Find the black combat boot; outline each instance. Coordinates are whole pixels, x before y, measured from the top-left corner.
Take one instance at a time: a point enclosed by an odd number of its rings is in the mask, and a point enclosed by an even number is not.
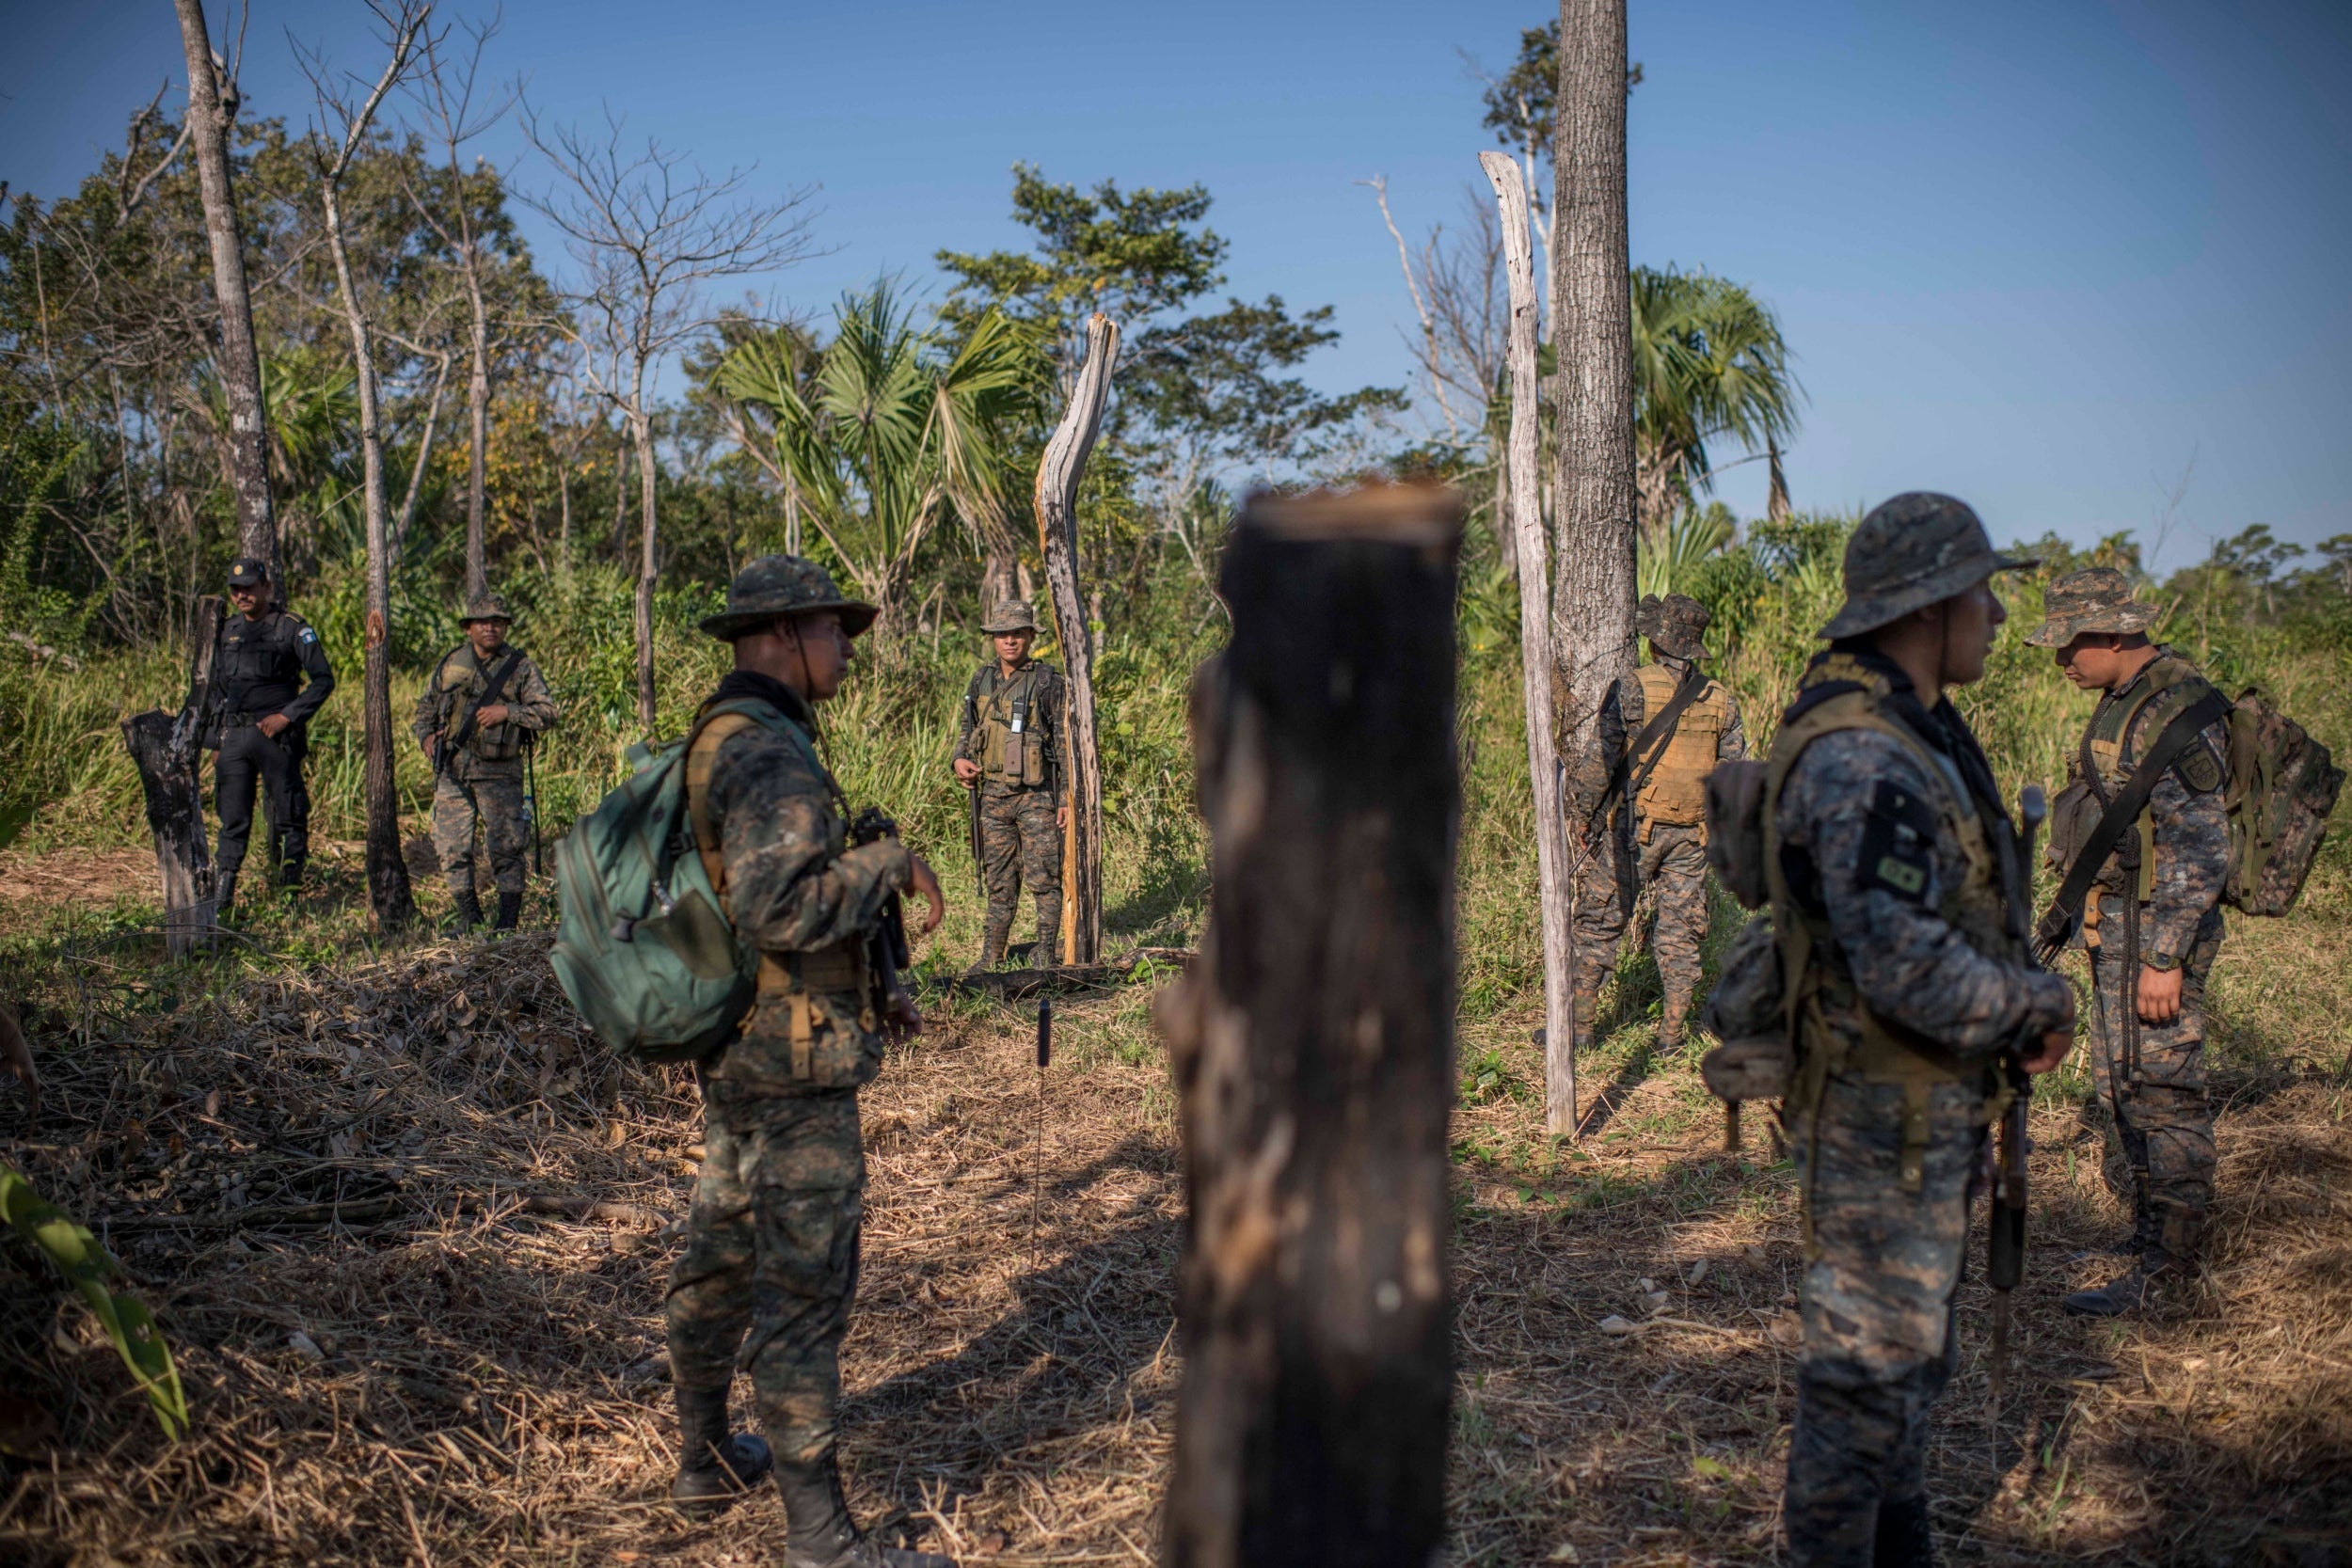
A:
[[[281,890],[291,893],[299,891],[303,886],[307,856],[287,856],[278,864],[278,885]]]
[[[470,888],[454,894],[454,909],[459,931],[469,931],[484,925],[484,915],[476,895]]]
[[[692,1518],[714,1517],[767,1476],[772,1464],[769,1446],[760,1436],[727,1433],[728,1388],[692,1389],[681,1386],[675,1389],[681,1429],[680,1466],[670,1492],[674,1506]]]
[[[1928,1500],[1923,1494],[1900,1498],[1883,1498],[1879,1507],[1872,1559],[1873,1568],[1933,1568],[1935,1557]]]
[[[957,1568],[953,1560],[945,1556],[882,1545],[862,1536],[850,1514],[834,1455],[830,1452],[815,1463],[784,1462],[776,1465],[776,1483],[787,1513],[787,1568]]]
[[[515,930],[518,919],[522,899],[521,894],[500,891],[498,897],[498,908],[494,929],[501,932]]]
[[[2176,1284],[2189,1273],[2189,1265],[2153,1243],[2141,1251],[2129,1269],[2104,1286],[2073,1292],[2064,1298],[2063,1306],[2069,1313],[2095,1317],[2117,1317],[2149,1307],[2162,1291]]]
[[[227,922],[233,906],[238,872],[235,868],[215,873],[215,922]]]

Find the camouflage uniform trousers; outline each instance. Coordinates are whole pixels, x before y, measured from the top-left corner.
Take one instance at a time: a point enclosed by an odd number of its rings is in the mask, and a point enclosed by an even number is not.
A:
[[[1678,1021],[1686,1015],[1703,972],[1701,950],[1708,925],[1703,827],[1654,824],[1646,845],[1636,836],[1628,856],[1621,842],[1615,853],[1597,854],[1587,864],[1578,897],[1576,916],[1576,991],[1592,997],[1614,965],[1627,920],[1626,904],[1631,901],[1616,882],[1616,865],[1626,864],[1636,887],[1654,895],[1653,950],[1663,986],[1666,1017]]]
[[[838,1349],[857,1284],[864,1166],[856,1094],[852,1089],[790,1097],[751,1095],[726,1083],[706,1082],[705,1163],[688,1219],[685,1245],[671,1273],[665,1308],[673,1380],[680,1388],[725,1388],[739,1367],[750,1374],[758,1420],[779,1460],[803,1464],[820,1461],[834,1446],[839,1388]]]
[[[512,774],[463,768],[462,764],[441,774],[436,784],[432,823],[435,847],[452,893],[461,895],[476,891],[475,827],[479,819],[496,888],[501,895],[523,893],[531,831],[524,813],[524,781],[518,769]]]
[[[1059,798],[1045,787],[1009,787],[993,784],[984,787],[980,806],[983,867],[988,895],[984,930],[983,962],[991,964],[1000,959],[1009,939],[1021,888],[1025,884],[1034,895],[1037,912],[1039,951],[1044,962],[1058,962],[1062,900],[1062,839],[1057,815]]]
[[[1905,1086],[1842,1072],[1828,1079],[1818,1113],[1795,1121],[1793,1147],[1810,1229],[1801,1310],[1803,1343],[1784,1511],[1790,1564],[1856,1566],[1909,1559],[1896,1543],[1926,1539],[1925,1449],[1931,1408],[1955,1366],[1954,1304],[1964,1269],[1972,1184],[1982,1162],[1984,1091],[1974,1085],[1936,1084],[1929,1089],[1928,1137],[1918,1191],[1905,1192],[1901,1180]]]
[[[2175,1258],[2195,1259],[2210,1211],[2217,1157],[2203,1053],[2202,993],[2225,929],[2218,908],[2203,916],[2185,963],[2180,1015],[2167,1025],[2138,1024],[2137,1076],[2129,1074],[2123,1056],[2124,1008],[2136,1006],[2137,987],[2124,985],[2121,899],[2102,897],[2102,945],[2090,955],[2094,986],[2090,1037],[2091,1069],[2100,1100],[2115,1113],[2104,1171],[2112,1192],[2139,1210],[2137,1172],[2146,1171],[2146,1199],[2157,1227],[2157,1243]]]

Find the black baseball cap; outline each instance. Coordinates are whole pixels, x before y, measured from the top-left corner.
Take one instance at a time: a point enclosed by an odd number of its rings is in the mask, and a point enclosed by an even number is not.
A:
[[[268,582],[267,563],[258,558],[241,557],[231,562],[228,578],[229,587],[265,587]]]

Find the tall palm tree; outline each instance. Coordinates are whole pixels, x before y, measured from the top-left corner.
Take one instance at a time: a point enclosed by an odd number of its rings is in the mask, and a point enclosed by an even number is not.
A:
[[[1800,393],[1776,317],[1743,287],[1709,274],[1642,267],[1631,271],[1638,488],[1643,538],[1662,550],[1671,520],[1708,485],[1714,471],[1708,444],[1728,436],[1751,452],[1776,450],[1793,432]]]
[[[778,467],[790,477],[803,518],[864,594],[889,618],[923,544],[950,515],[982,550],[1010,536],[1006,515],[1012,438],[1051,371],[1036,335],[993,308],[972,321],[959,341],[951,341],[937,324],[918,328],[913,311],[885,281],[864,293],[847,295],[835,309],[834,339],[817,351],[813,375],[799,359],[804,351],[787,332],[770,333],[743,341],[721,362],[713,381],[724,395],[763,411]]]

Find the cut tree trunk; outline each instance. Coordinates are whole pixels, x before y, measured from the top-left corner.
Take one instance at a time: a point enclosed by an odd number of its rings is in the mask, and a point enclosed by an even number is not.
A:
[[[1511,310],[1508,338],[1511,407],[1505,471],[1512,506],[1504,531],[1521,563],[1520,624],[1525,725],[1535,819],[1544,970],[1547,1125],[1550,1133],[1574,1135],[1576,1126],[1575,1039],[1572,1011],[1574,952],[1567,847],[1555,764],[1551,680],[1554,665],[1549,615],[1543,590],[1549,578],[1536,482],[1538,432],[1537,305],[1532,258],[1527,194],[1519,167],[1505,152],[1481,152],[1480,163],[1498,195]]]
[[[1101,939],[1102,785],[1091,663],[1091,638],[1079,580],[1075,523],[1076,496],[1084,467],[1102,423],[1119,341],[1119,329],[1107,316],[1096,312],[1088,322],[1088,353],[1073,388],[1071,400],[1041,457],[1034,495],[1045,574],[1068,685],[1071,822],[1067,856],[1073,873],[1065,880],[1064,963],[1088,965],[1097,961]]]
[[[1212,834],[1213,904],[1200,958],[1158,1008],[1179,1087],[1189,1209],[1179,1307],[1185,1354],[1164,1555],[1173,1568],[1312,1565],[1424,1568],[1441,1542],[1451,1386],[1448,1117],[1454,1097],[1456,570],[1462,510],[1450,491],[1398,487],[1250,503],[1235,528],[1219,580],[1233,624],[1228,650],[1195,675],[1191,712],[1200,800]]]
[[[175,0],[189,76],[188,117],[199,172],[219,318],[219,341],[215,361],[229,410],[229,477],[238,518],[239,554],[268,562],[274,601],[283,608],[284,576],[267,470],[267,439],[262,383],[229,154],[230,105],[223,104],[201,0]]]
[[[222,613],[222,599],[210,595],[199,597],[188,624],[189,682],[186,703],[177,716],[156,708],[123,721],[124,741],[141,779],[147,816],[154,843],[163,899],[167,954],[177,958],[210,942],[218,919],[213,867],[208,848],[198,763]]]
[[[1559,734],[1573,821],[1586,823],[1606,786],[1609,761],[1600,752],[1599,711],[1608,691],[1634,664],[1637,507],[1626,190],[1626,0],[1562,0],[1555,151],[1554,339],[1559,367],[1555,500],[1559,563],[1552,594]],[[1578,897],[1614,896],[1613,851],[1603,834],[1577,883]]]

